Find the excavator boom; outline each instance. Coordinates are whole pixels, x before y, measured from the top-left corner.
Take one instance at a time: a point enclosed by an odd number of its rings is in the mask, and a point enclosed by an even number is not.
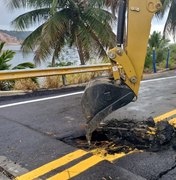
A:
[[[118,19],[117,42],[117,47],[111,49],[108,53],[109,58],[112,65],[112,69],[113,77],[109,79],[99,79],[91,81],[86,88],[84,93],[82,97],[82,102],[81,102],[84,115],[87,120],[87,132],[86,136],[89,143],[90,143],[92,132],[99,127],[101,121],[108,115],[114,111],[126,105],[134,100],[138,95],[139,88],[142,77],[144,66],[147,47],[148,40],[150,32],[152,18],[156,12],[160,10],[162,7],[160,0],[120,0],[119,9]],[[125,25],[127,25],[127,31],[124,39]]]

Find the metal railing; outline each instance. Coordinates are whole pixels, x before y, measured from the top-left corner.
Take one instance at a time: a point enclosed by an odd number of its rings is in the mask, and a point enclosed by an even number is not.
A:
[[[104,71],[108,71],[111,70],[111,64],[100,64],[96,65],[89,65],[70,67],[53,68],[41,69],[32,69],[16,70],[0,71],[0,81],[5,80],[10,80],[26,78],[39,77],[51,76],[60,75],[64,75],[81,73],[94,72]]]

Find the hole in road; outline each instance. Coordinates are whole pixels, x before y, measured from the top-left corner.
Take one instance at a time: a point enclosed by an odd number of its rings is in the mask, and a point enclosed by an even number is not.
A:
[[[153,118],[149,118],[145,121],[140,121],[130,120],[126,119],[122,121],[115,119],[110,120],[102,127],[93,133],[92,136],[91,146],[88,145],[85,135],[85,132],[74,134],[68,137],[65,137],[59,140],[63,141],[63,142],[80,149],[87,150],[100,149],[105,150],[109,154],[122,153],[128,153],[136,149],[140,150],[153,151],[160,151],[169,147],[171,147],[176,150],[176,137],[175,128],[166,121],[162,121],[157,123],[154,122]]]

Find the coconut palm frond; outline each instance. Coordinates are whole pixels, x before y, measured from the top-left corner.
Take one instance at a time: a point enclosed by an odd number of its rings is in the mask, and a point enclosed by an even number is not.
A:
[[[165,25],[164,30],[164,34],[165,36],[169,35],[173,35],[173,36],[175,40],[176,32],[176,2],[174,1],[173,0],[170,6],[169,12]]]
[[[6,63],[10,61],[11,59],[12,61],[13,56],[14,58],[15,52],[11,50],[7,50],[3,51],[3,53],[1,55],[1,59]]]
[[[24,53],[27,53],[31,51],[32,49],[32,51],[35,50],[36,45],[37,47],[38,41],[41,36],[42,31],[45,24],[43,24],[40,26],[35,30],[23,41],[22,46],[21,48]]]
[[[54,14],[45,24],[42,29],[42,31],[39,41],[37,49],[35,54],[35,58],[34,59],[36,63],[40,63],[42,59],[45,59],[45,61],[48,57],[48,55],[52,55],[55,50],[55,52],[54,56],[56,57],[56,52],[59,52],[64,45],[65,43],[64,41],[66,36],[69,24],[69,9],[64,9]]]
[[[14,69],[12,70],[17,69],[22,69],[31,68],[35,68],[36,66],[32,63],[30,62],[27,62],[19,64],[11,69]]]
[[[1,42],[0,45],[0,55],[5,44],[5,42]]]
[[[171,0],[161,0],[162,5],[162,9],[158,12],[156,13],[158,14],[156,14],[158,18],[162,19],[167,11],[168,11],[170,6]]]
[[[40,23],[46,21],[50,15],[50,8],[43,8],[41,9],[37,9],[23,14],[19,16],[14,20],[12,21],[12,25],[14,25],[17,30],[24,30],[30,27]]]
[[[86,21],[90,28],[91,29],[93,30],[99,39],[101,39],[102,44],[107,47],[111,47],[115,45],[116,41],[116,37],[112,30],[111,26],[109,25],[108,21],[112,19],[112,16],[111,16],[107,18],[106,19],[104,23],[102,23],[102,17],[104,16],[96,16],[96,14],[92,13],[90,13],[86,15],[86,20],[88,21]],[[105,13],[105,10],[104,12],[105,18],[108,14]],[[102,30],[103,28],[103,32]]]
[[[70,14],[70,10],[68,9],[64,9],[56,13],[46,22],[44,28],[43,26],[42,38],[46,40],[50,46],[55,47],[55,44],[60,42],[57,41],[62,37],[63,37],[64,39],[68,31],[70,19],[69,14]]]
[[[41,40],[40,42],[39,42],[34,54],[35,54],[34,59],[35,64],[37,65],[41,65],[42,60],[43,61],[45,61],[49,58],[48,57],[52,55],[52,48],[48,46],[46,42]]]
[[[92,45],[91,40],[90,33],[86,30],[88,30],[86,26],[84,25],[86,24],[81,24],[81,22],[79,22],[79,25],[80,29],[76,29],[78,30],[74,32],[76,33],[75,35],[77,39],[77,44],[78,42],[81,47],[82,53],[83,58],[85,62],[89,60],[90,56],[91,46]]]
[[[52,0],[5,0],[5,2],[10,9],[26,8],[39,8],[46,7],[50,7],[52,3]]]
[[[15,52],[11,50],[7,50],[3,51],[3,48],[5,44],[5,42],[1,42],[0,45],[0,70],[6,70],[10,69],[11,65],[12,64],[8,64],[10,60],[11,61],[12,60],[15,54]]]

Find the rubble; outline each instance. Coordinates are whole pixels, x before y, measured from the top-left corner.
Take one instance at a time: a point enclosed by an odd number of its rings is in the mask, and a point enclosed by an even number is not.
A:
[[[176,129],[166,121],[162,121],[157,123],[155,123],[153,118],[151,117],[144,121],[138,121],[126,119],[120,121],[116,119],[112,119],[108,121],[101,127],[94,132],[93,131],[92,137],[91,146],[89,146],[84,133],[82,136],[76,137],[69,137],[61,139],[63,141],[73,146],[86,150],[91,150],[100,149],[106,152],[106,154],[125,153],[129,153],[132,151],[138,151],[142,150],[155,152],[170,148],[176,150]]]
[[[103,128],[102,130],[105,134],[109,141],[111,141],[118,146],[119,144],[123,144],[123,147],[128,146],[132,148],[145,149],[147,149],[151,151],[156,151],[160,150],[165,147],[172,146],[174,150],[175,148],[176,150],[176,135],[174,127],[170,125],[167,121],[162,121],[155,124],[153,118],[150,118],[145,121],[136,122],[135,120],[128,120],[128,119],[121,121],[116,120],[118,119],[113,119],[109,121],[108,122]]]

